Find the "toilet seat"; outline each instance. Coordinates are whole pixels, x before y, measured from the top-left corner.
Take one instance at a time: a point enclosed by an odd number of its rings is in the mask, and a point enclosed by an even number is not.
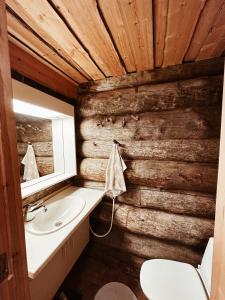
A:
[[[142,289],[148,299],[163,300],[209,300],[203,284],[197,271],[194,267],[188,264],[175,261],[160,259],[152,259],[144,262],[141,268],[140,277],[140,281]]]
[[[134,294],[129,287],[122,283],[118,282],[110,282],[102,287],[98,292],[95,297],[94,300],[137,300],[136,296]]]

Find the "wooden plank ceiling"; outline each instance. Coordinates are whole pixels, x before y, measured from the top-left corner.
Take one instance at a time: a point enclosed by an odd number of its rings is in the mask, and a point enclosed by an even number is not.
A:
[[[83,0],[6,0],[7,6],[8,30],[10,41],[29,53],[77,84],[113,76],[117,76],[132,72],[150,70],[156,67],[163,67],[180,64],[184,62],[195,61],[222,56],[225,50],[225,0]]]

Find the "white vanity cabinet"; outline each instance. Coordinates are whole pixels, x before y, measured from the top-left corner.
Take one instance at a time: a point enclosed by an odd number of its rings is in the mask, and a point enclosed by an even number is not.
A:
[[[104,191],[83,188],[71,187],[54,196],[57,197],[61,196],[64,197],[70,195],[70,197],[85,198],[86,203],[84,208],[80,214],[76,218],[66,225],[58,230],[49,234],[40,235],[36,235],[26,231],[26,245],[28,268],[28,272],[30,283],[31,300],[51,300],[86,246],[89,240],[89,215],[102,199]]]
[[[47,264],[34,279],[30,279],[30,291],[32,300],[48,300],[52,299],[56,292],[71,269],[74,264],[77,260],[87,244],[89,240],[89,221],[87,217],[82,224],[75,230],[69,238],[56,252]]]

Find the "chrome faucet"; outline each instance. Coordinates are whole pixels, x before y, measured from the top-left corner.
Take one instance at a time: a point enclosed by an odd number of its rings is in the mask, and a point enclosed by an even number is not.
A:
[[[45,212],[47,211],[47,207],[43,204],[45,202],[42,200],[38,201],[37,201],[33,203],[28,204],[24,206],[24,215],[23,213],[24,218],[24,222],[28,222],[33,220],[36,216],[38,212],[36,213],[32,213],[34,212],[42,208],[43,208]]]

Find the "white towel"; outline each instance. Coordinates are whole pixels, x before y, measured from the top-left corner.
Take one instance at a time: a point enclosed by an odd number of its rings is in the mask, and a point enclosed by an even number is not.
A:
[[[112,151],[110,155],[106,171],[106,180],[105,191],[110,193],[113,197],[115,197],[121,194],[126,191],[126,187],[125,182],[124,175],[123,173],[126,169],[127,168],[122,158],[119,153],[118,146],[119,145],[115,144],[114,143]]]
[[[24,172],[23,179],[26,181],[32,180],[38,178],[39,178],[39,174],[38,170],[35,156],[34,152],[33,147],[32,145],[28,145],[27,151],[22,161],[20,162],[25,166],[24,168]]]

